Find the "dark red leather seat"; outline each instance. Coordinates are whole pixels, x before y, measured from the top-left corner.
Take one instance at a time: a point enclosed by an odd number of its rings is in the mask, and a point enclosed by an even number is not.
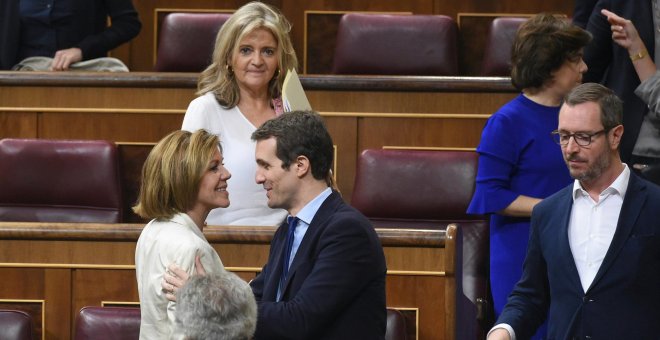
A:
[[[475,151],[437,151],[368,149],[363,151],[358,160],[357,169],[351,204],[371,220],[375,227],[385,227],[435,229],[445,229],[449,223],[456,223],[460,226],[457,247],[462,249],[458,252],[456,262],[462,264],[456,271],[457,289],[456,304],[457,323],[456,330],[458,339],[473,339],[483,335],[483,330],[489,327],[488,268],[489,241],[488,221],[486,216],[468,215],[466,211],[474,191],[477,171],[478,155]]]
[[[0,145],[0,221],[61,222],[81,222],[118,223],[122,221],[122,201],[119,166],[115,143],[105,141],[76,140],[14,139],[2,139]]]
[[[349,13],[342,16],[339,24],[332,70],[333,74],[410,75],[458,75],[457,40],[457,25],[451,17],[440,15],[398,15]]]
[[[0,310],[0,339],[7,340],[32,340],[34,330],[33,321],[30,315],[26,312],[15,310]]]
[[[170,13],[164,18],[160,29],[155,71],[166,72],[202,72],[211,62],[217,33],[224,23],[231,15],[226,13]]]
[[[76,319],[76,323],[75,340],[135,340],[139,339],[140,327],[140,309],[136,307],[104,307],[88,306],[81,309]]]
[[[477,152],[402,150],[367,149],[363,151],[358,160],[354,189],[351,200],[351,204],[372,220],[375,225],[382,227],[388,226],[444,229],[447,224],[485,219],[481,216],[467,215],[466,211],[474,191],[478,157]]]
[[[386,329],[385,340],[408,340],[406,322],[405,318],[401,312],[397,310],[392,308],[387,308],[387,324]]]
[[[511,70],[511,48],[515,39],[519,26],[528,19],[521,17],[500,17],[494,19],[491,24],[488,35],[482,65],[481,76],[494,76],[509,77]]]

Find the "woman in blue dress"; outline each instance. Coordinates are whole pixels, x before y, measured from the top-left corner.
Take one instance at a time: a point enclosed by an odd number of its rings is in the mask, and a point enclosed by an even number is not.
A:
[[[490,214],[490,281],[496,315],[501,312],[512,289],[521,276],[529,234],[529,225],[532,209],[538,202],[571,183],[572,179],[563,160],[560,148],[551,137],[551,132],[557,128],[559,110],[564,96],[574,87],[582,82],[582,74],[588,70],[582,59],[582,48],[591,40],[590,34],[565,20],[546,14],[539,14],[521,25],[512,47],[512,63],[511,79],[514,86],[523,92],[492,115],[485,125],[478,149],[479,161],[475,192],[467,213],[480,214]],[[545,326],[540,329],[535,338],[542,339],[545,334]]]

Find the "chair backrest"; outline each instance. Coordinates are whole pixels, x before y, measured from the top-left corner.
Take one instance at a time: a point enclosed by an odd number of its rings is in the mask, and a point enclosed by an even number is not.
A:
[[[221,27],[231,15],[227,13],[170,13],[164,17],[159,34],[155,71],[166,72],[202,72],[211,62],[216,36]]]
[[[122,221],[122,199],[118,158],[115,144],[107,141],[75,140],[11,139],[2,139],[0,145],[0,221],[63,222],[82,222],[117,223]]]
[[[339,24],[332,70],[334,74],[412,75],[458,75],[457,38],[457,25],[451,17],[440,15],[398,15],[349,13],[343,15]]]
[[[511,48],[515,39],[519,26],[529,18],[519,17],[500,17],[493,20],[490,26],[482,65],[482,76],[499,76],[506,77],[510,76],[511,66]]]
[[[373,221],[376,226],[417,227],[434,227],[444,229],[448,223],[453,223],[472,220],[480,220],[484,217],[465,214],[475,187],[478,156],[476,152],[468,151],[435,151],[367,149],[359,156],[351,204]]]
[[[475,188],[478,159],[478,154],[473,151],[435,151],[367,149],[359,156],[351,204],[371,220],[375,227],[419,228],[430,229],[445,229],[448,224],[455,223],[460,225],[460,249],[456,262],[461,264],[457,272],[457,332],[462,336],[456,338],[476,338],[484,333],[482,321],[487,313],[482,307],[488,308],[488,257],[489,249],[488,220],[486,216],[465,214]]]
[[[0,310],[0,339],[7,340],[33,340],[33,321],[30,315],[26,312],[15,310]]]
[[[408,336],[407,335],[406,321],[404,315],[399,311],[395,309],[391,308],[387,308],[387,324],[386,329],[385,340],[407,340]]]
[[[106,307],[88,306],[82,308],[76,318],[76,323],[75,340],[135,340],[139,339],[140,329],[140,309],[136,307]]]

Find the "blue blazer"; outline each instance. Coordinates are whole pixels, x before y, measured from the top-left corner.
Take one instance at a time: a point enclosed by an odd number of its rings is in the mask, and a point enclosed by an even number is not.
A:
[[[509,297],[508,302],[497,323],[506,323],[512,326],[518,339],[526,339],[532,336],[539,325],[548,317],[548,339],[571,339],[589,336],[593,339],[656,339],[660,333],[660,187],[646,181],[631,173],[615,234],[601,266],[591,286],[584,293],[569,245],[567,229],[572,206],[572,185],[541,202],[533,211],[531,223],[530,239],[522,277]]]
[[[333,192],[323,203],[314,217],[291,264],[288,277],[284,287],[281,302],[275,302],[282,268],[282,258],[288,227],[284,221],[273,236],[268,260],[262,272],[250,283],[259,306],[256,339],[383,339],[386,327],[385,281],[386,269],[384,254],[380,241],[371,223],[360,212],[344,203],[338,192]]]

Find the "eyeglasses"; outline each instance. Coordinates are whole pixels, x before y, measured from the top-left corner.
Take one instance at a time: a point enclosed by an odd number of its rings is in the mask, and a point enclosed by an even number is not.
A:
[[[593,133],[580,132],[571,134],[560,132],[556,130],[550,133],[556,143],[562,146],[566,146],[569,142],[570,138],[572,137],[578,145],[584,147],[589,146],[592,142],[592,138],[600,134],[608,132],[604,129]]]

